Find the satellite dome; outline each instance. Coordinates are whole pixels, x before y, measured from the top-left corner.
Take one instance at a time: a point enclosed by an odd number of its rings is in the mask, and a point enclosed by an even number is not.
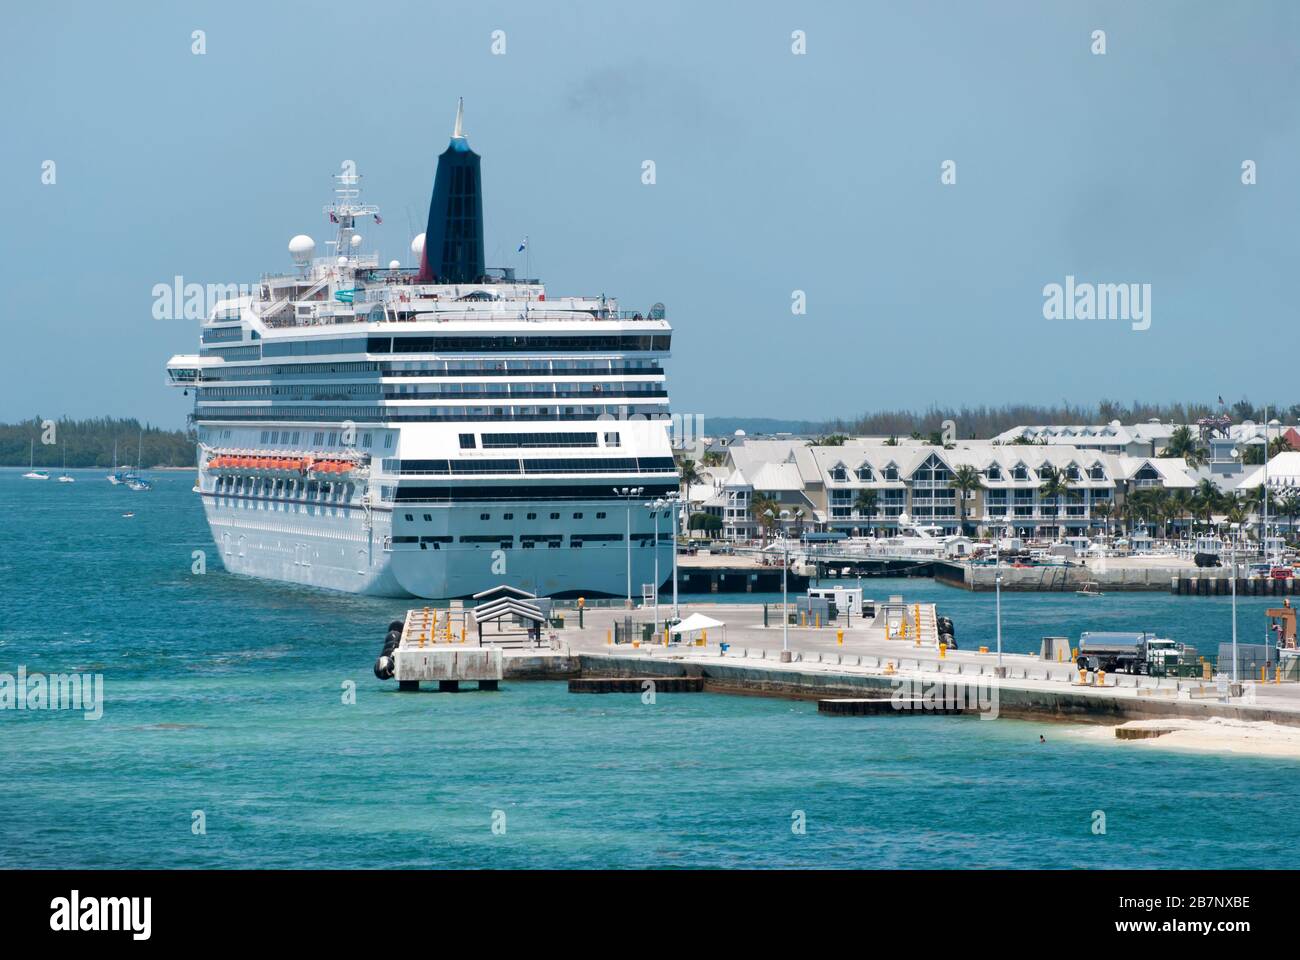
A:
[[[422,255],[425,245],[425,233],[421,233],[412,240],[410,248],[413,255],[418,257]]]
[[[345,266],[348,262],[348,258],[345,256],[339,256],[336,263],[340,266]]]
[[[315,241],[309,236],[300,234],[293,237],[289,242],[288,249],[294,262],[300,265],[305,265],[310,262],[315,250]]]
[[[353,234],[350,240],[350,243],[353,248],[356,248],[360,246],[362,242],[362,237],[358,234]]]
[[[389,262],[389,269],[400,269],[400,261],[395,259]]]
[[[744,437],[747,435],[743,429],[738,429],[734,432],[734,436],[739,437]]]

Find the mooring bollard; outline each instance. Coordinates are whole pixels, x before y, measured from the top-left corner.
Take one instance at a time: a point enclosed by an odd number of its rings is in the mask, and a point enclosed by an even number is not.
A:
[[[989,648],[986,646],[979,646],[979,653],[983,654],[987,654],[989,652]]]
[[[939,656],[941,660],[946,658],[947,643],[939,643]]]

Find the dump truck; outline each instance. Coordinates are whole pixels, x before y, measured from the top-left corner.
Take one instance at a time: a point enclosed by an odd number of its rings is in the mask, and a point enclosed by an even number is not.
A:
[[[1079,670],[1086,670],[1151,675],[1161,675],[1190,656],[1189,650],[1184,644],[1146,632],[1086,632],[1081,635],[1076,663]]]

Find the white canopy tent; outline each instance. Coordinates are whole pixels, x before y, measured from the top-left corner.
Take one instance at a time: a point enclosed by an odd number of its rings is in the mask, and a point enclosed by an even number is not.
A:
[[[722,622],[699,613],[695,613],[671,628],[670,633],[679,637],[699,633],[705,630],[722,627],[724,640],[726,635],[726,624]]]

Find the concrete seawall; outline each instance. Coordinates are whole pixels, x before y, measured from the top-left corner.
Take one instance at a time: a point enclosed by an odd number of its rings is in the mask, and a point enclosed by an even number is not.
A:
[[[948,671],[932,672],[918,662],[917,669],[892,676],[836,669],[837,664],[822,662],[808,668],[799,663],[781,664],[775,660],[742,660],[716,656],[692,658],[580,653],[576,654],[535,654],[506,657],[505,677],[518,680],[614,677],[701,677],[706,691],[812,700],[890,695],[900,679],[927,685],[942,683],[961,688],[978,685],[987,692],[991,685],[997,687],[998,715],[1018,718],[1116,724],[1131,720],[1222,718],[1300,726],[1300,711],[1263,705],[1227,704],[1212,700],[1176,699],[1178,686],[1164,692],[1172,696],[1141,695],[1137,685],[1099,688],[1067,686],[1047,670],[1042,680],[1010,680]],[[1163,692],[1158,686],[1147,691],[1153,695]]]

